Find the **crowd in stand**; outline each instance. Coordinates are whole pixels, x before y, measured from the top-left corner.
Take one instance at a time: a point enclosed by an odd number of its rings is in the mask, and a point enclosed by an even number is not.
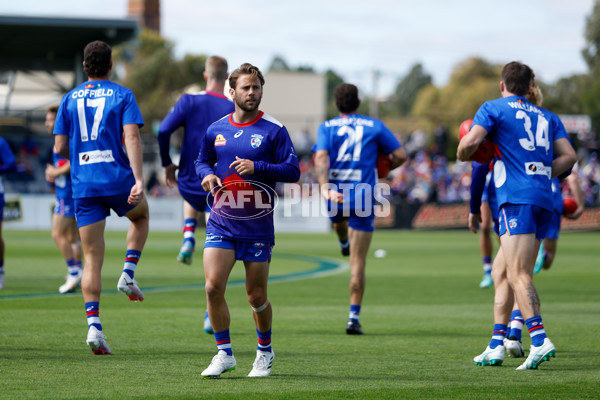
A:
[[[445,204],[465,202],[469,201],[470,195],[471,169],[470,163],[448,161],[446,157],[447,135],[439,126],[432,135],[434,139],[430,145],[425,131],[419,130],[400,138],[406,149],[410,159],[400,167],[394,170],[382,181],[390,185],[392,194],[409,203],[424,203],[433,202]],[[578,175],[585,195],[586,206],[600,206],[600,159],[599,140],[592,134],[576,135],[572,138],[578,153],[579,163],[575,171]],[[43,180],[43,172],[46,162],[41,151],[38,151],[31,137],[27,137],[23,142],[18,144],[18,154],[22,171],[18,171],[6,177],[9,194],[11,189],[21,193],[37,193],[50,188],[43,181],[36,185],[31,184],[23,185],[21,181],[26,174],[29,183],[37,177]],[[176,189],[168,189],[161,179],[160,174],[150,172],[147,188],[150,195],[155,197],[170,196],[178,196]],[[317,182],[310,151],[300,156],[301,179],[299,183],[312,184]],[[302,193],[306,197],[312,193]],[[36,169],[42,172],[36,174]],[[306,185],[310,191],[310,185]]]

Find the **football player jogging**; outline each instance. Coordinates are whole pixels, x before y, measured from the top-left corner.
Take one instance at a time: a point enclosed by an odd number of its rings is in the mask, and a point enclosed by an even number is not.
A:
[[[55,193],[56,199],[52,220],[52,237],[60,251],[66,263],[68,272],[65,283],[59,287],[59,292],[64,294],[74,291],[80,284],[82,273],[82,251],[76,222],[70,171],[70,161],[57,153],[53,147],[53,164],[47,164],[45,172],[46,180],[51,183]],[[51,106],[46,113],[45,125],[50,135],[53,133],[58,106]]]
[[[340,239],[339,226],[348,226],[350,267],[351,273],[349,286],[350,296],[350,309],[346,329],[347,334],[363,334],[359,319],[366,281],[365,275],[366,259],[374,229],[377,174],[376,170],[377,158],[380,152],[389,155],[392,160],[392,169],[400,166],[406,159],[406,154],[400,143],[389,129],[379,120],[357,114],[360,103],[357,86],[343,82],[334,89],[335,102],[340,116],[320,124],[318,129],[315,160],[315,167],[322,194],[326,198],[331,221],[337,225],[336,230]]]
[[[246,272],[246,292],[252,311],[258,338],[257,356],[248,377],[262,377],[270,375],[274,356],[271,344],[272,307],[267,295],[267,286],[272,248],[274,244],[273,207],[275,182],[297,182],[300,177],[299,164],[292,142],[286,129],[281,123],[259,110],[265,81],[259,68],[245,62],[229,76],[230,93],[235,105],[235,111],[211,125],[208,129],[196,165],[196,171],[202,180],[203,189],[214,194],[214,201],[207,227],[203,258],[208,311],[213,328],[218,350],[211,363],[201,374],[206,377],[214,377],[235,369],[236,361],[233,354],[229,329],[230,325],[230,316],[225,296],[227,281],[236,260],[243,261]]]
[[[4,183],[2,177],[2,175],[12,171],[16,169],[16,160],[8,143],[4,138],[0,137],[0,289],[3,289],[5,285],[5,271],[4,267],[5,245],[2,234],[2,230],[3,212],[5,203],[4,194]]]
[[[144,296],[133,276],[148,235],[149,215],[147,201],[143,191],[144,185],[142,171],[142,147],[139,127],[143,125],[142,117],[132,91],[109,80],[112,67],[112,48],[102,41],[93,41],[85,47],[83,57],[84,70],[89,79],[65,95],[61,101],[54,130],[56,151],[63,156],[70,158],[75,212],[82,243],[85,263],[81,284],[88,324],[87,343],[94,354],[112,354],[106,342],[99,316],[99,304],[101,292],[101,270],[103,265],[105,248],[104,229],[111,209],[119,216],[125,216],[131,221],[126,240],[127,248],[123,271],[117,283],[118,290],[128,296],[131,301],[144,301]]]
[[[160,124],[158,140],[162,165],[164,167],[167,185],[171,187],[177,185],[180,193],[184,200],[183,212],[184,216],[183,241],[177,260],[185,264],[191,264],[195,248],[195,233],[198,215],[204,213],[207,221],[210,210],[208,193],[204,191],[194,168],[194,162],[197,157],[208,126],[217,120],[234,111],[233,102],[224,95],[225,82],[228,76],[228,67],[227,62],[223,57],[213,56],[207,59],[205,65],[204,78],[206,82],[206,90],[195,94],[184,94],[176,103],[173,108]],[[169,154],[170,138],[173,132],[180,127],[185,127],[178,166],[173,163]],[[213,333],[207,311],[204,321],[204,329],[206,333]],[[177,177],[174,173],[179,170]]]
[[[535,369],[543,362],[555,356],[556,349],[546,334],[540,312],[540,300],[532,279],[532,265],[539,246],[539,241],[545,237],[553,207],[551,195],[551,179],[572,167],[576,160],[576,156],[562,124],[556,115],[529,102],[525,97],[535,84],[533,71],[527,66],[518,62],[510,62],[503,67],[500,85],[501,98],[484,103],[477,112],[471,130],[459,143],[457,157],[463,161],[467,161],[487,135],[494,145],[496,153],[494,161],[494,180],[499,210],[499,233],[501,245],[494,261],[493,273],[495,290],[494,309],[494,327],[491,340],[485,351],[473,359],[476,365],[501,365],[504,359],[504,350],[503,342],[515,298],[518,303],[532,340],[529,356],[517,370]]]

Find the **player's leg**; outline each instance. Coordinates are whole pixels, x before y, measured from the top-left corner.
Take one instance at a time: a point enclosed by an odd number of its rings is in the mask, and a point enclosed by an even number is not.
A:
[[[52,228],[51,235],[64,259],[67,266],[68,272],[65,283],[59,287],[59,293],[66,293],[74,291],[79,285],[81,280],[82,274],[81,266],[74,257],[71,239],[71,232],[73,224],[75,224],[74,218],[68,217],[61,214],[59,210],[55,210],[52,219]]]
[[[227,304],[225,298],[225,292],[228,278],[236,260],[235,255],[235,251],[233,248],[211,247],[205,247],[203,257],[205,276],[205,286],[207,301],[207,307],[210,319],[213,325],[215,339],[217,344],[218,352],[213,358],[210,365],[202,372],[202,376],[209,377],[214,377],[226,372],[231,371],[235,369],[236,363],[232,350],[229,330],[230,322],[230,316]],[[207,241],[206,246],[212,245]]]
[[[105,243],[104,238],[105,220],[103,220],[80,227],[80,231],[84,255],[86,262],[81,281],[81,285],[85,306],[88,323],[88,328],[87,343],[93,353],[99,355],[112,353],[106,342],[99,316],[99,306],[101,291],[101,273],[104,257]]]
[[[199,213],[188,201],[184,200],[183,205],[184,222],[183,235],[183,242],[176,260],[182,263],[190,265],[192,263],[193,255],[195,248],[195,232],[197,225],[197,220]]]
[[[230,248],[216,247],[208,247],[211,246],[221,246],[229,242],[209,242],[208,234],[204,250],[203,259],[205,278],[205,285],[208,313],[213,326],[218,352],[213,358],[209,367],[204,370],[201,375],[207,377],[214,377],[226,372],[231,371],[235,369],[236,363],[232,350],[229,330],[230,322],[230,316],[225,297],[225,292],[228,278],[233,267],[236,261],[235,252],[232,245]]]
[[[502,207],[500,214],[500,230],[501,244],[506,258],[507,270],[507,275],[529,332],[532,342],[529,355],[524,363],[517,370],[536,369],[540,363],[549,359],[555,355],[555,347],[546,334],[540,312],[540,300],[533,281],[532,266],[539,247],[539,241],[547,235],[552,221],[552,212],[533,205],[508,205]]]
[[[246,287],[247,297],[253,311],[253,317],[258,338],[257,355],[251,371],[248,376],[251,377],[259,377],[270,376],[274,355],[271,345],[272,307],[268,299],[267,292],[267,286],[269,271],[269,260],[266,261],[244,261],[246,272]]]
[[[504,343],[505,349],[510,356],[517,358],[524,357],[524,350],[522,344],[522,330],[524,325],[524,321],[517,302],[515,299],[511,314],[508,329]]]
[[[366,259],[372,238],[373,232],[370,231],[355,229],[352,225],[349,229],[349,236],[350,246],[352,250],[350,256],[350,280],[349,284],[350,298],[350,310],[346,330],[346,334],[363,334],[359,321],[359,317],[366,283]]]
[[[486,201],[482,203],[480,208],[482,221],[480,227],[480,233],[479,238],[482,257],[484,274],[479,286],[482,288],[492,287],[493,283],[491,274],[492,268],[492,257],[493,247],[491,235],[493,222],[489,203]]]
[[[125,213],[125,216],[131,221],[126,240],[127,248],[123,270],[117,286],[118,290],[126,294],[131,301],[144,301],[144,296],[135,279],[134,274],[148,235],[149,227],[149,213],[147,201],[145,197],[139,204]],[[124,205],[123,208],[117,210],[117,215],[122,216],[124,209],[130,208]]]
[[[80,237],[75,218],[73,217],[71,220],[71,224],[68,235],[69,240],[70,240],[74,258],[80,267],[82,268],[83,264],[82,265],[83,256]]]
[[[545,257],[544,263],[542,268],[546,270],[551,268],[556,255],[557,249],[558,239],[552,238],[547,238],[543,240]]]
[[[508,321],[513,303],[514,295],[507,278],[507,274],[506,263],[502,246],[500,247],[495,257],[492,272],[492,276],[495,290],[494,299],[494,325],[490,342],[482,354],[474,357],[474,364],[483,366],[490,365],[502,365],[505,354],[505,349],[503,343],[506,334]]]
[[[347,256],[350,254],[350,246],[348,228],[348,219],[340,219],[339,222],[333,222],[333,228],[336,233],[338,237],[339,242],[342,255]]]

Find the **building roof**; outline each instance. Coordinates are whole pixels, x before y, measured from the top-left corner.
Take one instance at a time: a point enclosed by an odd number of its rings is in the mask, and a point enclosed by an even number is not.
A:
[[[116,19],[70,18],[17,16],[0,15],[0,71],[27,70],[62,71],[74,71],[76,67],[80,67],[83,49],[87,43],[96,40],[103,40],[112,46],[133,38],[138,33],[138,23],[136,19]]]

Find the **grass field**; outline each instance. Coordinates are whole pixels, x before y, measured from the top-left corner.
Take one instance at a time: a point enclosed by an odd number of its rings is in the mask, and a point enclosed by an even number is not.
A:
[[[367,289],[361,314],[364,336],[346,336],[344,329],[348,311],[348,276],[334,235],[278,235],[271,268],[269,295],[274,307],[273,345],[276,355],[271,378],[247,379],[255,355],[256,335],[243,285],[234,284],[226,292],[232,316],[232,343],[238,364],[237,370],[210,381],[199,376],[217,350],[213,337],[202,332],[205,299],[200,253],[191,268],[175,262],[181,234],[152,232],[135,275],[146,295],[144,303],[131,303],[115,288],[123,264],[125,233],[107,232],[107,251],[103,275],[104,290],[99,313],[113,356],[94,356],[85,344],[87,324],[81,294],[57,295],[67,270],[48,232],[5,231],[6,253],[6,288],[0,292],[0,399],[132,399],[209,398],[220,399],[502,399],[599,399],[600,391],[600,232],[562,234],[554,267],[535,276],[546,330],[558,349],[556,358],[542,364],[538,370],[514,371],[523,360],[507,358],[501,367],[474,367],[472,358],[485,349],[491,335],[493,290],[478,288],[482,272],[477,237],[466,231],[423,232],[411,231],[376,231],[367,268]],[[238,263],[230,279],[234,283],[243,281],[243,267]],[[386,258],[373,258],[374,249],[386,249]],[[531,341],[524,334],[524,345],[528,348]]]

